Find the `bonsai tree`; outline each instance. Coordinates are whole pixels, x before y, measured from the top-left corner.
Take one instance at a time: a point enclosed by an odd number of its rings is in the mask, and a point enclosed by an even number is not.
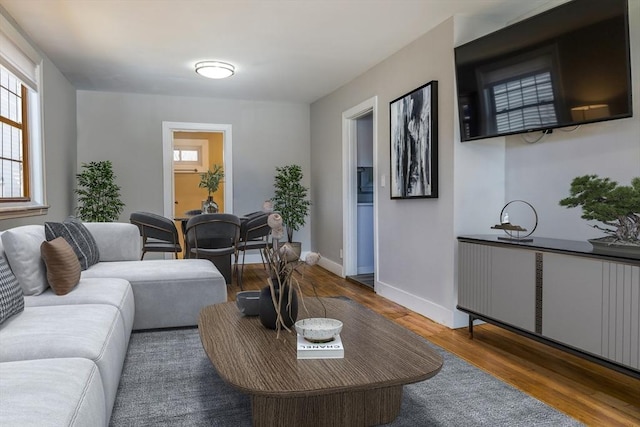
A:
[[[275,190],[275,194],[272,200],[273,204],[273,209],[281,215],[283,222],[287,229],[287,234],[288,242],[291,243],[293,239],[293,232],[298,230],[305,225],[305,220],[308,214],[311,203],[307,198],[308,189],[304,187],[301,183],[303,176],[301,167],[297,165],[289,165],[282,167],[276,167],[276,174],[274,184]]]
[[[618,183],[607,178],[600,178],[596,175],[585,175],[573,179],[570,189],[571,196],[561,200],[558,204],[571,208],[581,206],[583,211],[582,218],[588,220],[598,220],[605,226],[593,225],[593,227],[606,233],[613,237],[613,242],[625,242],[640,245],[640,177],[633,178],[630,186],[619,186]]]
[[[115,176],[113,172],[111,161],[99,161],[81,164],[83,171],[76,175],[78,188],[74,190],[78,197],[79,205],[76,209],[79,218],[84,221],[91,222],[109,222],[117,220],[124,207],[124,203],[120,199],[120,187],[115,184]]]
[[[201,180],[199,184],[199,188],[206,188],[208,192],[209,199],[211,199],[213,194],[218,190],[220,184],[224,178],[224,174],[222,165],[214,164],[211,169],[201,175]]]

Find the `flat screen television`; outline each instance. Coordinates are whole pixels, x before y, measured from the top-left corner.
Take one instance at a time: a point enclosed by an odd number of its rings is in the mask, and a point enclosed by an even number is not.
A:
[[[505,135],[545,130],[632,116],[628,10],[627,0],[574,0],[455,48],[455,63],[461,139],[466,141]]]

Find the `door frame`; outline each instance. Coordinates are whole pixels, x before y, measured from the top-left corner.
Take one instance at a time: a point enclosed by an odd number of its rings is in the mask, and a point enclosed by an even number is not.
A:
[[[223,134],[223,145],[224,188],[224,203],[225,213],[233,213],[233,173],[232,150],[232,124],[226,124],[194,123],[188,122],[176,122],[162,121],[163,160],[163,202],[164,216],[170,218],[174,218],[174,210],[175,208],[174,193],[173,156],[173,132],[214,132]]]
[[[372,112],[373,140],[373,168],[374,190],[373,206],[374,230],[374,278],[378,278],[378,212],[377,159],[378,146],[377,135],[377,95],[349,109],[342,114],[343,180],[343,237],[342,266],[343,276],[357,275],[357,125],[356,120]]]

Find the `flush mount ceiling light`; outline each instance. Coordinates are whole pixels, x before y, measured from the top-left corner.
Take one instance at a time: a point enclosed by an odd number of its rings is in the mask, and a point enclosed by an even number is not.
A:
[[[226,78],[232,76],[235,72],[235,67],[232,65],[224,62],[216,61],[203,61],[195,64],[195,72],[205,77],[215,79],[219,79]]]

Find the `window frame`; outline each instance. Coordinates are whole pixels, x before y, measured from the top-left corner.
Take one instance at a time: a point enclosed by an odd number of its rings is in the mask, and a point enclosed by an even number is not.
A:
[[[23,195],[19,197],[0,197],[0,204],[15,202],[27,202],[31,201],[30,187],[29,146],[29,111],[28,88],[18,79],[20,83],[21,109],[21,122],[16,122],[0,115],[0,122],[20,130],[22,134],[21,142],[22,156],[21,162],[22,166],[22,191]]]
[[[552,89],[554,100],[553,104],[557,120],[563,110],[562,97],[557,95],[564,92],[560,77],[562,72],[559,61],[558,48],[554,43],[522,53],[517,56],[494,62],[476,69],[476,78],[479,88],[483,89],[479,92],[480,100],[479,107],[482,111],[481,116],[485,118],[479,125],[482,129],[482,134],[496,134],[497,125],[491,90],[497,83],[512,80],[518,80],[526,76],[546,71],[550,72]]]
[[[23,131],[23,154],[24,194],[30,197],[0,199],[0,219],[18,218],[48,214],[48,207],[46,196],[45,167],[45,149],[43,133],[43,108],[44,104],[43,93],[43,58],[39,53],[25,38],[9,19],[0,13],[0,56],[0,64],[17,78],[22,84],[22,89],[25,94],[22,113]]]
[[[208,154],[209,142],[205,139],[175,139],[174,144],[173,151],[194,151],[198,153],[198,161],[193,161],[173,160],[173,167],[174,173],[205,173],[208,169]]]
[[[537,111],[537,116],[540,122],[539,127],[558,125],[556,106],[557,106],[555,89],[553,85],[552,71],[549,69],[543,69],[518,76],[514,76],[502,81],[492,83],[488,88],[489,107],[493,121],[492,125],[495,131],[501,134],[522,131],[532,128],[527,124],[526,111],[532,109]],[[516,107],[507,107],[498,111],[497,99],[495,90],[498,86],[507,85],[511,83],[518,83],[519,89],[514,91],[523,94],[522,85],[523,81],[532,77],[535,83],[531,86],[534,88],[536,101],[532,103],[527,103],[524,96],[521,97],[521,105]],[[515,113],[522,118],[522,127],[516,127],[509,125],[509,129],[500,129],[500,116],[507,114],[507,121],[510,122],[509,117]],[[551,100],[540,100],[539,95],[542,85],[537,81],[539,76],[548,75],[548,81],[551,91]],[[551,105],[554,120],[551,122],[545,122],[542,114],[543,108]],[[507,92],[506,97],[507,104],[511,99]],[[504,89],[508,92],[515,92],[509,89]]]

